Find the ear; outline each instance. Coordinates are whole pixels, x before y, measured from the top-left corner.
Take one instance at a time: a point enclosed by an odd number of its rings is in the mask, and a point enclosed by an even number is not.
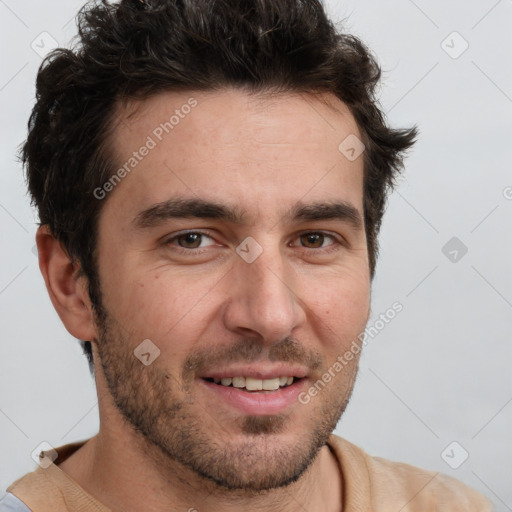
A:
[[[76,338],[89,341],[97,341],[97,337],[92,309],[87,289],[88,283],[85,276],[78,277],[79,266],[74,266],[66,251],[58,240],[54,238],[48,226],[44,225],[38,228],[36,235],[36,241],[39,258],[39,267],[42,274],[52,303],[68,332]]]

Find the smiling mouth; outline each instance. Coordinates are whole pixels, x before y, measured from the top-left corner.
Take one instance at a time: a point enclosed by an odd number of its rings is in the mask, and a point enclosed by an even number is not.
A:
[[[237,376],[239,377],[217,378],[204,378],[205,381],[219,385],[219,386],[236,388],[244,391],[255,392],[264,391],[271,392],[286,388],[303,379],[290,376],[285,376],[268,379],[260,379],[249,377]]]

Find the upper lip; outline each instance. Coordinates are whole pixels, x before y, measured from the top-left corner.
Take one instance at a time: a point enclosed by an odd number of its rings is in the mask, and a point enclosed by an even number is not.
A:
[[[233,377],[249,377],[263,380],[277,378],[284,376],[302,378],[308,375],[307,369],[301,366],[293,366],[283,363],[281,364],[265,365],[261,364],[247,365],[239,365],[219,368],[214,370],[208,371],[198,377],[203,378],[215,378],[219,379]]]

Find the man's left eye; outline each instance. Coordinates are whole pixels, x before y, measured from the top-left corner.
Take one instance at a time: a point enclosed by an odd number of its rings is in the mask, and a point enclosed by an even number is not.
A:
[[[311,233],[306,233],[299,236],[302,244],[307,248],[313,248],[311,249],[321,248],[325,247],[324,242],[329,239],[334,240],[334,237],[320,232],[309,232]],[[332,243],[326,245],[328,246],[332,245]]]

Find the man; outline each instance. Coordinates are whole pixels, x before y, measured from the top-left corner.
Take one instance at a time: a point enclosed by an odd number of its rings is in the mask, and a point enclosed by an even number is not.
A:
[[[388,128],[373,94],[380,77],[378,66],[360,40],[336,32],[317,0],[195,0],[125,1],[87,5],[80,17],[80,45],[73,50],[57,50],[44,63],[38,75],[37,96],[23,153],[29,187],[42,223],[36,235],[40,266],[52,302],[68,331],[83,342],[95,375],[99,401],[100,431],[92,439],[41,452],[41,467],[10,485],[2,510],[212,511],[217,510],[344,511],[491,510],[487,499],[450,477],[367,455],[363,450],[332,434],[352,392],[370,308],[371,283],[375,269],[378,234],[387,194],[417,131]]]

